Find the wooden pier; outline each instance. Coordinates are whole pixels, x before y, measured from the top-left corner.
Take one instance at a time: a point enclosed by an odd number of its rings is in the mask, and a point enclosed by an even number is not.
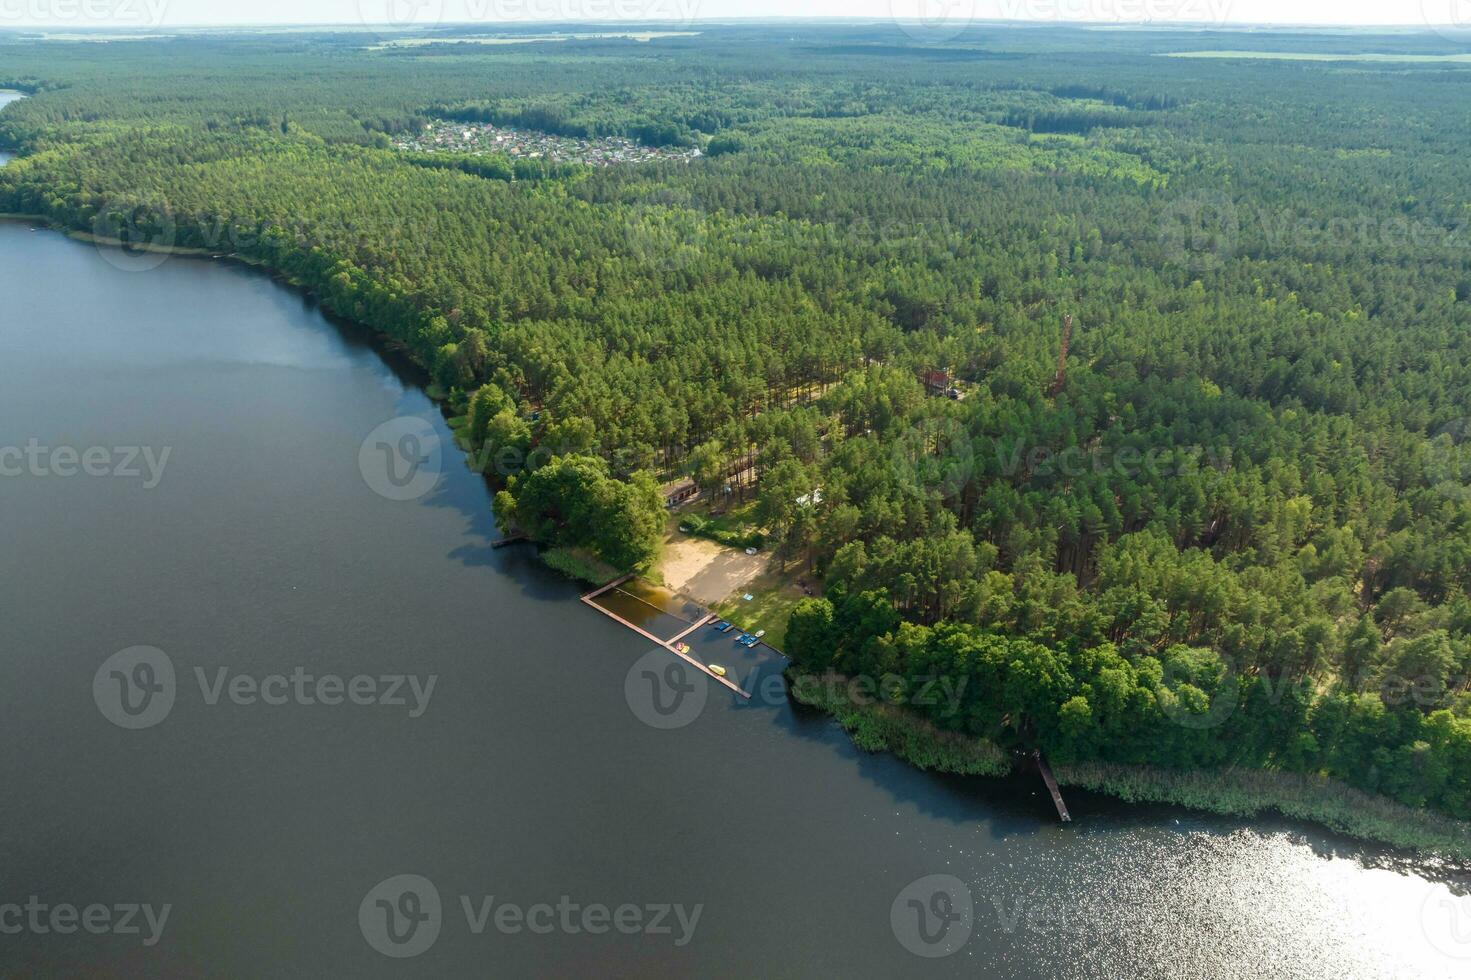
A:
[[[528,534],[522,533],[507,536],[499,539],[492,542],[492,548],[497,549],[503,548],[513,544],[528,542],[531,540]]]
[[[699,628],[707,624],[716,618],[714,615],[707,615],[668,641],[669,645],[674,645],[697,630]]]
[[[634,576],[628,575],[581,597],[581,601],[675,655],[741,697],[749,700],[752,695],[727,678],[719,676],[698,660],[676,648],[676,644],[717,617],[713,615],[706,615],[671,639],[666,640],[655,635],[618,615],[595,601],[598,596],[617,587]]]
[[[1034,750],[1033,755],[1043,780],[1050,794],[1059,816],[1063,822],[1071,822],[1071,817],[1054,776],[1040,750]]]
[[[625,583],[634,577],[632,572],[612,581],[593,591],[581,597],[583,602],[587,602]]]

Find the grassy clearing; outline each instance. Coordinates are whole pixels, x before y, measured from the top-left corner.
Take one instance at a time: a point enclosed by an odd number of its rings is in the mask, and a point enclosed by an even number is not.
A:
[[[753,516],[755,501],[730,508],[718,514],[712,514],[709,505],[699,505],[681,511],[678,515],[678,525],[681,532],[710,540],[731,547],[743,549],[750,547],[762,548],[765,544],[764,535],[754,522]]]
[[[582,549],[570,548],[552,548],[541,552],[541,558],[549,566],[572,578],[594,585],[601,585],[620,577],[621,572]]]
[[[471,35],[436,38],[405,38],[388,40],[366,47],[370,51],[382,51],[397,48],[413,48],[440,45],[466,44],[500,46],[576,40],[609,39],[624,39],[643,42],[670,37],[697,37],[701,33],[694,31],[640,31],[634,32],[567,33],[517,36],[481,36]]]
[[[755,515],[756,502],[753,500],[746,503],[730,506],[717,514],[709,504],[700,504],[688,509],[684,514],[699,516],[715,528],[733,533],[747,532],[755,528]]]
[[[766,573],[749,585],[744,592],[754,596],[752,601],[745,601],[741,592],[715,606],[715,611],[741,628],[749,631],[766,630],[763,642],[779,651],[784,650],[786,631],[792,610],[805,595],[790,577],[773,570]]]

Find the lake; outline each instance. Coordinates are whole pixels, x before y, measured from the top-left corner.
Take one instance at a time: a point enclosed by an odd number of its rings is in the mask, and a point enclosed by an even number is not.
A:
[[[771,695],[743,702],[692,673],[696,711],[651,715],[639,692],[672,658],[578,600],[579,590],[520,546],[495,550],[491,489],[465,467],[414,369],[263,274],[224,264],[107,252],[16,221],[0,223],[0,581],[6,639],[0,666],[0,927],[31,914],[18,906],[102,908],[120,928],[95,934],[42,913],[17,935],[0,935],[0,974],[253,977],[642,976],[1324,977],[1462,977],[1471,946],[1450,930],[1467,885],[1428,866],[1286,821],[1243,822],[1068,793],[1075,824],[1059,826],[1035,777],[995,781],[935,776],[857,749],[832,721]],[[769,686],[776,657],[731,658],[729,639],[699,634],[697,655],[724,657],[747,687]],[[169,909],[162,928],[122,931],[123,908]]]
[[[24,94],[16,91],[0,91],[0,110],[4,110],[6,106],[25,98]],[[4,166],[13,158],[13,154],[0,150],[0,167]]]
[[[0,90],[0,110],[6,106],[25,97],[23,93],[12,90]]]

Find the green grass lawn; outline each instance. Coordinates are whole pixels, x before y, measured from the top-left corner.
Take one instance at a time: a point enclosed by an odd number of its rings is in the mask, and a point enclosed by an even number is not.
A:
[[[805,595],[792,578],[773,571],[769,572],[750,584],[744,591],[755,596],[751,602],[744,601],[740,593],[714,608],[716,612],[742,629],[751,632],[765,630],[764,642],[780,651],[785,649],[785,636],[789,618],[794,607]]]
[[[618,577],[621,572],[582,549],[570,548],[552,548],[541,552],[541,558],[546,564],[571,577],[593,585],[602,585]]]
[[[679,512],[680,516],[695,515],[706,521],[708,525],[720,530],[736,533],[747,533],[755,528],[754,514],[757,503],[753,500],[743,504],[731,506],[718,516],[712,515],[710,505],[706,502],[702,501]]]
[[[731,547],[743,549],[749,546],[764,547],[763,534],[755,526],[753,518],[755,501],[729,508],[718,516],[711,516],[709,505],[702,503],[680,511],[678,515],[678,525],[682,533],[692,534]]]

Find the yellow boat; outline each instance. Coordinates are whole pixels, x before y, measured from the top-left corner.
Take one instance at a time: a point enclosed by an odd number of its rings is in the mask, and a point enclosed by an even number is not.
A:
[[[727,670],[723,666],[716,664],[710,664],[709,669],[711,673],[719,677],[725,677],[727,674]]]
[[[675,644],[676,651],[682,654],[687,654],[691,651],[689,645],[683,642],[680,642]]]

